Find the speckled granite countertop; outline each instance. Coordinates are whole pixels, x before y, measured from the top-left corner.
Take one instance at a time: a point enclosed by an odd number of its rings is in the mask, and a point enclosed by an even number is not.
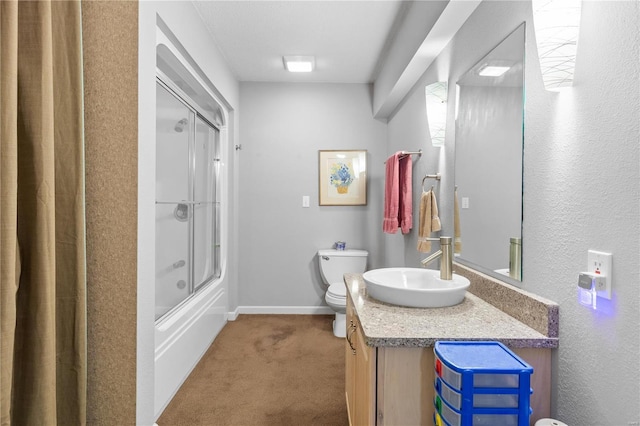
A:
[[[557,348],[559,339],[544,335],[469,292],[462,303],[453,307],[424,309],[403,307],[386,304],[368,296],[362,274],[345,274],[344,278],[348,296],[352,301],[364,333],[366,345],[376,347],[431,347],[439,340],[495,340],[513,348]]]

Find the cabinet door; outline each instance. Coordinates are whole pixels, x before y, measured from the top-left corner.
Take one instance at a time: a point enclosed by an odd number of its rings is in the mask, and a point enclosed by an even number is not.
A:
[[[350,425],[354,425],[354,418],[355,414],[354,410],[355,396],[355,376],[356,372],[355,361],[355,347],[353,344],[354,337],[352,336],[355,332],[355,316],[353,311],[353,307],[350,300],[347,301],[347,336],[345,340],[345,394],[348,413],[349,423]]]
[[[361,327],[357,324],[354,346],[356,347],[355,366],[355,402],[354,407],[355,417],[354,426],[371,425],[375,425],[375,410],[376,406],[375,393],[375,367],[376,359],[375,348],[366,345]]]
[[[434,359],[433,348],[395,348],[385,347],[378,349],[377,356],[378,369],[377,374],[377,422],[378,426],[417,425],[425,426],[433,424],[434,402]]]
[[[366,345],[363,333],[350,299],[347,303],[347,337],[345,341],[345,385],[347,406],[350,426],[367,426],[375,424],[375,410],[376,406],[375,393],[376,349]]]

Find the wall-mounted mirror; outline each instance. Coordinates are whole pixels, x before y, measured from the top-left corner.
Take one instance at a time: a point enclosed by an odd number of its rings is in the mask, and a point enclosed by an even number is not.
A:
[[[498,278],[509,277],[517,281],[521,280],[523,134],[524,114],[524,68],[525,24],[523,23],[460,78],[457,83],[455,151],[455,179],[460,229],[461,250],[456,260]]]

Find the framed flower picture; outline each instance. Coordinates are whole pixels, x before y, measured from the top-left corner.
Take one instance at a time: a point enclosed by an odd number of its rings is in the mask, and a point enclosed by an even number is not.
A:
[[[357,205],[367,205],[366,190],[366,164],[367,150],[319,150],[319,205],[323,206]]]

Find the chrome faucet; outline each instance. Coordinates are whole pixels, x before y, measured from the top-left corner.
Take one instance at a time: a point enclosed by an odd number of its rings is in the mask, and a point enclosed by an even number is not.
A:
[[[439,238],[426,238],[430,241],[439,241],[440,245],[440,249],[421,261],[421,264],[425,267],[430,263],[438,258],[442,257],[440,264],[440,278],[444,280],[452,280],[452,264],[453,258],[452,241],[451,237],[443,236]]]

